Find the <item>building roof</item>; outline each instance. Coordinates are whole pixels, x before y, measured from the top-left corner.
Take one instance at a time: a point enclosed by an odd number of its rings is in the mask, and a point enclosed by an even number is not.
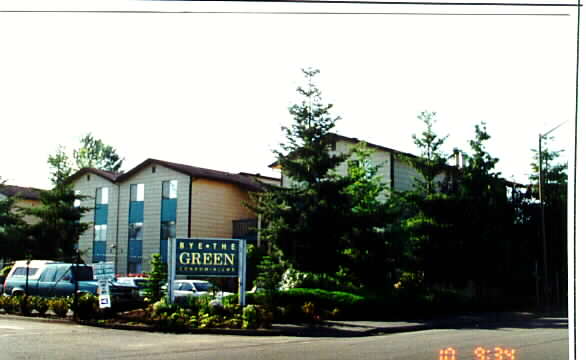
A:
[[[202,178],[230,183],[241,186],[252,191],[262,191],[263,187],[262,184],[247,176],[243,175],[203,168],[182,164],[149,158],[127,172],[119,176],[118,177],[118,181],[122,181],[130,177],[142,169],[149,166],[156,165],[160,165],[171,169],[192,177],[195,178]]]
[[[40,193],[42,190],[30,187],[24,187],[12,185],[0,185],[0,193],[8,197],[12,197],[15,196],[23,199],[30,200],[40,200]]]
[[[263,191],[263,185],[258,181],[248,176],[241,174],[236,174],[215,170],[203,168],[182,164],[149,158],[125,173],[117,173],[91,168],[85,168],[81,169],[71,176],[67,181],[69,182],[87,173],[95,174],[104,178],[112,182],[119,182],[124,181],[146,167],[156,165],[166,167],[194,178],[202,178],[230,183],[241,186],[252,191]]]
[[[241,175],[258,178],[261,179],[272,181],[276,181],[276,182],[280,181],[280,178],[261,175],[259,173],[255,174],[243,172],[239,172],[239,175]]]
[[[124,173],[119,173],[93,168],[82,168],[72,175],[66,180],[66,182],[70,182],[77,178],[82,176],[85,174],[89,173],[97,175],[102,177],[112,182],[116,182],[119,176],[123,174]]]
[[[357,144],[362,142],[371,148],[375,148],[384,151],[402,155],[408,157],[415,158],[418,156],[408,153],[404,152],[383,146],[364,141],[360,140],[360,139],[348,137],[341,135],[333,133],[328,133],[327,137],[328,136],[335,140],[341,140],[346,141]],[[270,168],[279,168],[278,160],[269,165]]]

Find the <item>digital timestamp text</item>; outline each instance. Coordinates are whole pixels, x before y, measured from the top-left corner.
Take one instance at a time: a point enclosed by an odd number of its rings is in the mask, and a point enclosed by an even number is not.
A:
[[[516,356],[516,350],[512,348],[497,347],[491,348],[480,347],[476,347],[472,352],[473,360],[519,360]],[[438,360],[458,360],[458,353],[456,349],[452,347],[448,347],[439,350],[439,356]],[[469,354],[465,353],[466,359],[468,359]]]

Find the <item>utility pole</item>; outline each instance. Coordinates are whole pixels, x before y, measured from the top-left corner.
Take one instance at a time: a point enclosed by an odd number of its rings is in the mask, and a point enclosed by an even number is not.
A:
[[[544,194],[544,181],[542,151],[542,139],[546,138],[549,134],[563,125],[567,121],[564,121],[545,133],[543,134],[539,134],[538,161],[539,173],[539,196],[541,216],[541,232],[543,252],[542,254],[543,258],[543,269],[544,273],[543,282],[543,302],[545,306],[545,310],[549,312],[550,306],[550,292],[548,271],[547,248],[545,217]]]

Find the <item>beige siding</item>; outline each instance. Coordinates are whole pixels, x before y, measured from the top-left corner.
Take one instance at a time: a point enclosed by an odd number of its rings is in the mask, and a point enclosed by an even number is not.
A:
[[[204,179],[194,179],[192,183],[192,204],[191,227],[191,237],[207,237],[228,238],[232,238],[232,221],[242,219],[255,218],[255,214],[245,207],[242,202],[249,201],[248,192],[235,185]]]
[[[177,198],[176,231],[176,237],[187,237],[188,222],[190,177],[170,169],[157,165],[154,174],[151,166],[146,167],[121,184],[119,219],[118,229],[119,233],[119,245],[122,251],[118,256],[118,272],[127,273],[130,194],[130,184],[144,184],[144,210],[143,245],[143,272],[150,271],[150,259],[152,254],[160,252],[161,201],[162,197],[162,181],[173,180],[178,180]]]
[[[422,179],[422,176],[410,165],[404,161],[400,160],[395,155],[394,164],[394,189],[400,191],[412,190],[415,184],[414,179],[417,178]],[[373,152],[371,158],[372,164],[379,166],[378,174],[386,185],[391,186],[391,152],[378,148],[372,148]],[[336,148],[334,152],[338,154],[343,153],[349,153],[353,147],[358,144],[345,140],[339,139],[336,144]],[[347,174],[347,162],[340,164],[336,170],[337,174]],[[292,179],[283,174],[283,187],[289,187],[293,184]],[[438,176],[438,181],[443,179],[443,175]]]
[[[40,200],[20,199],[19,199],[15,201],[15,208],[21,208],[26,209],[38,206],[41,204]],[[32,225],[37,224],[40,220],[36,216],[26,215],[22,218],[27,224]]]
[[[105,187],[109,189],[108,214],[108,223],[106,239],[107,243],[107,261],[114,261],[114,254],[110,253],[111,246],[115,244],[116,228],[116,212],[118,192],[117,191],[117,186],[110,181],[100,176],[93,174],[84,174],[73,182],[74,190],[79,191],[80,195],[87,197],[82,201],[81,206],[91,209],[82,217],[81,222],[90,224],[89,228],[80,236],[79,243],[79,248],[82,253],[83,260],[87,263],[92,263],[92,252],[94,232],[93,228],[94,224],[94,214],[96,189],[100,187]]]

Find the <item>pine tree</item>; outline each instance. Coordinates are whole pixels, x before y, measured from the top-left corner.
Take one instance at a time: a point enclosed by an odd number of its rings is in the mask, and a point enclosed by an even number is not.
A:
[[[75,193],[71,186],[64,184],[59,184],[52,189],[45,191],[41,191],[40,196],[41,205],[23,210],[25,214],[37,217],[40,221],[32,226],[30,230],[31,236],[34,240],[34,246],[32,250],[33,257],[48,259],[62,259],[70,261],[75,257],[79,237],[82,233],[89,228],[89,224],[80,222],[82,215],[90,209],[75,205],[76,201],[80,201],[86,198]]]
[[[27,226],[23,219],[21,210],[16,208],[15,205],[17,198],[13,197],[9,197],[0,201],[0,258],[7,259],[25,258],[25,243]],[[0,189],[5,183],[0,179]]]
[[[350,207],[349,195],[344,195],[344,191],[349,181],[335,174],[335,169],[348,158],[349,154],[333,154],[331,150],[332,140],[329,134],[339,119],[330,115],[331,104],[323,105],[320,92],[313,80],[320,71],[312,69],[304,69],[303,73],[307,81],[307,87],[300,87],[296,90],[302,97],[302,103],[291,106],[289,111],[293,118],[293,125],[283,128],[287,142],[281,144],[281,149],[274,151],[283,175],[291,179],[291,185],[284,188],[268,186],[268,191],[257,196],[255,209],[261,216],[266,225],[261,235],[282,251],[284,257],[298,270],[323,273],[337,271],[342,259],[341,249],[344,249],[343,236],[349,227],[344,222]]]

